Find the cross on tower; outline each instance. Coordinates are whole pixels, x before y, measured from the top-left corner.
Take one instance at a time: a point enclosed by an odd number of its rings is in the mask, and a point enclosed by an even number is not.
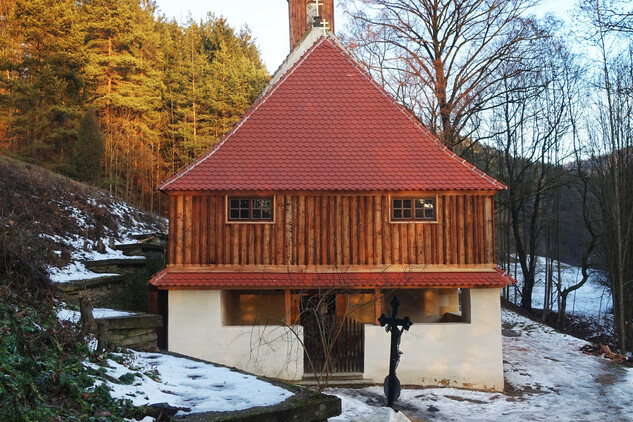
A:
[[[321,26],[323,30],[323,34],[326,35],[326,34],[329,29],[329,22],[325,20],[322,20],[321,22]]]
[[[390,364],[389,362],[389,374],[386,378],[384,387],[388,402],[387,406],[393,408],[393,402],[399,397],[400,384],[395,372],[397,366],[400,358],[399,344],[401,335],[404,330],[408,330],[413,324],[408,316],[401,319],[397,319],[400,302],[395,294],[391,302],[392,308],[391,316],[385,316],[383,313],[378,320],[381,326],[386,326],[386,332],[391,331]]]
[[[318,0],[315,0],[316,14],[316,16],[321,16],[319,12],[319,6],[321,6],[324,4]]]

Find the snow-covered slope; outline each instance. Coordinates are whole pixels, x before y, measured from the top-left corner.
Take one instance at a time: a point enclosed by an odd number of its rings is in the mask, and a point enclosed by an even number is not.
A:
[[[83,263],[87,261],[123,258],[128,259],[141,259],[145,257],[133,257],[124,255],[121,251],[111,248],[112,244],[124,244],[136,242],[132,237],[137,234],[164,232],[167,226],[166,220],[143,212],[122,201],[116,200],[98,191],[96,195],[87,194],[83,199],[91,206],[81,209],[68,202],[57,201],[57,205],[70,221],[75,223],[77,227],[84,229],[84,233],[89,233],[97,228],[96,214],[109,215],[109,224],[101,227],[102,235],[96,239],[88,234],[69,232],[54,235],[40,234],[53,241],[56,247],[55,251],[60,255],[64,253],[71,255],[68,263],[60,267],[50,265],[49,270],[51,281],[61,283],[76,280],[82,280],[116,274],[94,273],[87,269]],[[97,246],[100,240],[104,248],[99,252]]]
[[[109,359],[105,368],[107,375],[114,379],[120,379],[127,374],[129,381],[125,383],[105,382],[111,390],[112,397],[131,400],[135,406],[140,406],[158,403],[167,403],[172,406],[189,409],[189,411],[180,411],[179,415],[194,413],[217,411],[236,411],[258,406],[270,406],[281,402],[294,394],[290,391],[260,380],[253,376],[207,363],[160,353],[131,352],[117,355],[119,362]],[[98,371],[103,367],[90,363],[83,364]]]
[[[599,272],[593,271],[588,281],[580,288],[574,291],[568,296],[566,310],[567,315],[575,317],[580,320],[584,321],[594,336],[609,336],[613,334],[612,329],[613,325],[612,300],[610,291],[603,281],[604,276]],[[543,309],[546,273],[544,257],[538,257],[536,266],[535,283],[532,296],[532,308]],[[560,276],[563,288],[576,284],[582,279],[581,268],[561,263],[561,272]],[[516,302],[520,301],[520,293],[523,283],[522,271],[518,264],[513,264],[509,270],[510,274],[518,281],[511,291],[510,300]],[[555,283],[558,278],[557,261],[553,262],[554,273],[553,278]],[[558,312],[558,305],[554,296],[552,296],[553,310]]]
[[[510,328],[519,333],[519,337],[503,337],[504,370],[506,382],[506,394],[471,391],[448,388],[404,389],[396,407],[411,419],[418,418],[427,421],[467,421],[471,420],[516,422],[527,421],[633,421],[633,369],[620,366],[600,357],[585,355],[577,349],[588,343],[570,336],[561,334],[546,326],[534,322],[505,309],[502,316],[504,327]],[[362,389],[330,389],[325,392],[341,397],[343,401],[343,414],[332,421],[350,421],[362,418],[374,412],[386,403],[381,386]],[[403,358],[413,358],[414,351],[403,350]]]
[[[607,311],[611,308],[611,295],[609,289],[602,283],[600,272],[593,272],[586,284],[579,289],[571,293],[568,298],[567,313],[574,315],[581,315],[594,318],[602,318]],[[538,308],[542,308],[544,303],[545,281],[545,257],[537,257],[535,284],[532,296],[533,307]],[[581,268],[561,263],[561,277],[563,288],[578,283],[582,278]],[[509,272],[517,281],[517,287],[520,292],[523,281],[522,271],[519,265],[512,265]],[[557,280],[558,276],[557,266],[559,262],[553,261],[554,275],[554,280]],[[557,311],[557,304],[555,300],[553,304],[553,309]]]
[[[134,233],[147,233],[166,232],[165,220],[154,215],[142,211],[114,198],[106,192],[93,186],[77,182],[37,166],[28,164],[0,155],[0,228],[5,236],[5,242],[12,243],[9,247],[22,250],[33,259],[37,259],[36,266],[47,266],[52,280],[57,282],[94,277],[82,266],[81,261],[122,257],[121,253],[110,247],[112,243],[118,244],[130,242]]]

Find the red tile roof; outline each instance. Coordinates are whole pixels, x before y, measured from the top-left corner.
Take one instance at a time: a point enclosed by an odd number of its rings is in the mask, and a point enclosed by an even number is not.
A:
[[[506,187],[450,151],[375,82],[361,66],[344,50],[332,35],[319,38],[307,51],[250,109],[217,146],[162,184],[160,190],[362,190],[498,190]]]
[[[385,272],[347,273],[343,272],[331,273],[232,273],[210,272],[194,272],[180,271],[167,268],[156,274],[148,283],[162,289],[177,288],[207,288],[214,289],[237,288],[281,288],[304,289],[327,288],[402,288],[425,287],[503,287],[516,282],[510,276],[500,270],[484,272],[429,272],[407,273]]]

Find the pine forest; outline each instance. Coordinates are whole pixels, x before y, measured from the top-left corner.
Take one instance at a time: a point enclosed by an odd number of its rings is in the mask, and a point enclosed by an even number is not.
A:
[[[249,30],[235,31],[225,19],[209,14],[204,21],[190,20],[184,25],[157,15],[155,3],[150,0],[1,0],[0,5],[0,148],[21,159],[105,188],[114,194],[149,210],[159,210],[163,205],[154,188],[163,178],[177,170],[214,144],[241,116],[254,100],[269,78]]]

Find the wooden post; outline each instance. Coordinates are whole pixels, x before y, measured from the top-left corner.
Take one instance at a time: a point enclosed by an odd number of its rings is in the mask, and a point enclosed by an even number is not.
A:
[[[374,237],[375,241],[374,252],[374,264],[378,265],[383,263],[382,232],[382,219],[381,212],[382,208],[381,203],[381,196],[375,196],[373,201],[374,205]]]
[[[367,196],[360,196],[358,202],[358,208],[357,212],[358,220],[358,260],[355,264],[367,265],[367,261],[366,244],[367,244],[366,235],[368,228],[365,217],[366,217],[367,200]]]
[[[298,199],[298,225],[297,248],[297,265],[306,265],[306,201],[306,196],[302,195]]]
[[[262,263],[265,265],[271,265],[272,263],[270,249],[271,251],[271,239],[270,234],[271,224],[265,224],[263,230],[263,234],[262,245],[263,249],[262,254]]]
[[[192,212],[193,204],[193,197],[189,195],[184,197],[184,242],[183,246],[184,252],[184,264],[192,264],[192,249],[193,211]]]
[[[211,196],[208,200],[208,208],[209,206],[208,215],[208,258],[207,262],[211,264],[218,264],[217,256],[216,252],[217,248],[216,225],[216,213],[220,212],[216,207],[216,197]]]
[[[358,198],[355,194],[351,199],[349,217],[351,234],[350,232],[351,240],[350,246],[351,248],[351,264],[353,265],[360,264],[358,259],[359,255],[358,234]]]
[[[374,201],[373,197],[369,196],[365,200],[366,224],[366,229],[367,233],[366,240],[366,248],[367,256],[366,265],[374,265],[374,222],[373,218],[374,210]]]
[[[286,212],[285,208],[286,206],[285,197],[281,195],[276,197],[275,206],[276,206],[275,223],[275,234],[274,232],[275,240],[275,245],[274,252],[276,265],[283,265],[287,263],[285,260],[287,256],[286,257],[284,242],[286,230]]]
[[[295,264],[292,262],[293,238],[293,223],[292,218],[293,214],[292,205],[292,196],[286,196],[285,199],[285,260],[284,264],[289,265]]]
[[[306,230],[305,241],[307,244],[305,250],[307,256],[304,262],[309,265],[314,265],[315,261],[315,229],[314,225],[315,213],[315,196],[308,196],[306,200],[306,211],[305,215],[306,221]]]
[[[184,252],[183,253],[184,239],[184,196],[180,195],[175,198],[176,200],[176,230],[175,261],[171,263],[179,264],[183,264]]]

